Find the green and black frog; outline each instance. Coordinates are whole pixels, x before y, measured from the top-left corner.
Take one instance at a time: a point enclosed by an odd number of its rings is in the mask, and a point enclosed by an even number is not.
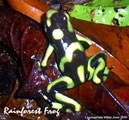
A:
[[[92,42],[90,39],[86,38],[83,37],[75,33],[75,32],[71,24],[69,19],[70,19],[68,14],[61,11],[51,10],[49,10],[43,17],[42,21],[43,29],[45,33],[46,37],[49,40],[49,44],[44,57],[40,65],[43,69],[47,66],[47,62],[52,53],[55,52],[57,65],[60,70],[62,74],[62,76],[56,80],[48,84],[46,90],[48,94],[49,95],[42,94],[43,98],[49,102],[54,109],[58,109],[62,110],[66,112],[78,112],[81,110],[81,106],[78,102],[64,94],[64,91],[78,86],[85,83],[86,81],[91,80],[95,84],[99,84],[106,80],[109,73],[109,69],[106,66],[106,57],[105,53],[101,52],[96,54],[93,56],[88,58],[85,53],[85,50],[88,49]],[[55,99],[50,99],[51,97]]]

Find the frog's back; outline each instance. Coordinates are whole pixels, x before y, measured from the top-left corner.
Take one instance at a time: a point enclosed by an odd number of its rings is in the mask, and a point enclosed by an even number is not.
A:
[[[60,11],[50,10],[45,16],[44,20],[43,24],[44,22],[44,28],[46,36],[49,41],[50,44],[55,48],[55,52],[57,53],[58,60],[64,56],[67,48],[74,42],[78,42],[74,31],[72,26],[70,22],[69,21],[69,16],[67,14]]]

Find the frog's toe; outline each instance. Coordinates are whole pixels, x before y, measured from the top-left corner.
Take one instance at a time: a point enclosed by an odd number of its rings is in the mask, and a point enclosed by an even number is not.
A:
[[[103,81],[107,80],[108,76],[108,75],[110,71],[106,66],[103,74]]]
[[[101,84],[102,83],[102,79],[98,77],[93,77],[93,80],[92,80],[94,84]]]

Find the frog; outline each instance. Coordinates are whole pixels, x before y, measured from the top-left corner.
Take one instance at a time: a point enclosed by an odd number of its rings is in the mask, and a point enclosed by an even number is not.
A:
[[[90,80],[95,84],[97,85],[102,83],[103,82],[108,78],[109,70],[107,66],[107,57],[105,53],[103,52],[96,53],[96,54],[90,57],[86,56],[85,50],[87,50],[93,43],[89,38],[83,37],[75,32],[75,31],[70,21],[70,17],[66,12],[54,10],[52,9],[53,10],[49,10],[46,14],[42,16],[41,20],[41,24],[43,28],[43,31],[47,40],[49,41],[49,43],[44,56],[41,62],[39,63],[43,70],[46,66],[47,68],[48,61],[50,57],[53,53],[55,53],[56,61],[58,67],[61,73],[61,77],[60,77],[53,81],[49,83],[46,89],[46,94],[41,93],[43,98],[44,99],[49,102],[49,103],[53,109],[56,109],[61,110],[68,113],[71,112],[80,112],[82,107],[80,103],[76,100],[70,97],[64,93],[65,91],[79,86]]]

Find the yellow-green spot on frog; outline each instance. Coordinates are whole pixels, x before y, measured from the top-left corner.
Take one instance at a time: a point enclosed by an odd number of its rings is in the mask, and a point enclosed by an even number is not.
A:
[[[54,31],[53,29],[52,35],[55,40],[61,40],[63,38],[64,34],[62,30],[60,29],[55,29]]]
[[[67,13],[64,13],[68,20],[67,21],[67,25],[69,32],[73,32],[73,28],[70,22],[70,19]]]
[[[52,88],[53,87],[56,85],[62,83],[60,82],[65,82],[66,84],[66,88],[69,89],[74,87],[74,83],[72,79],[70,77],[66,76],[63,76],[61,77],[57,80],[53,81],[52,83],[48,85],[47,90],[48,94]],[[67,82],[66,80],[67,78]]]
[[[49,44],[43,59],[41,63],[41,67],[45,68],[47,66],[47,62],[52,53],[55,52],[56,60],[58,66],[62,74],[62,76],[50,83],[48,85],[46,90],[48,95],[43,95],[42,93],[42,97],[50,103],[52,108],[62,110],[66,112],[79,112],[81,109],[81,105],[75,100],[69,97],[64,94],[64,91],[78,86],[85,83],[86,81],[91,80],[96,84],[100,84],[102,82],[107,79],[107,76],[109,72],[108,68],[106,66],[106,55],[103,53],[99,53],[89,58],[87,57],[85,53],[85,49],[88,49],[92,43],[91,39],[85,38],[75,33],[71,24],[69,20],[69,17],[67,13],[64,13],[60,11],[50,10],[43,16],[42,21],[43,29],[45,33],[46,37],[49,41]],[[48,25],[47,21],[49,18],[51,25]]]
[[[63,108],[62,104],[54,102],[52,102],[52,108],[56,108],[61,109]]]
[[[75,107],[75,111],[79,112],[81,107],[79,103],[72,99],[60,93],[56,93],[55,96],[55,97],[57,100],[65,103],[66,101],[67,104],[71,104],[72,103]]]
[[[50,27],[51,25],[51,20],[50,19],[53,14],[57,12],[58,11],[54,10],[52,11],[48,11],[46,17],[47,15],[47,19],[46,23],[47,21],[47,26]]]
[[[77,68],[77,73],[81,82],[84,83],[85,81],[85,72],[84,67],[85,66],[81,65]]]
[[[76,50],[84,51],[83,47],[78,43],[80,42],[73,42],[73,44],[72,42],[66,50],[65,54],[66,58],[67,56],[68,62],[72,62],[74,53]]]

